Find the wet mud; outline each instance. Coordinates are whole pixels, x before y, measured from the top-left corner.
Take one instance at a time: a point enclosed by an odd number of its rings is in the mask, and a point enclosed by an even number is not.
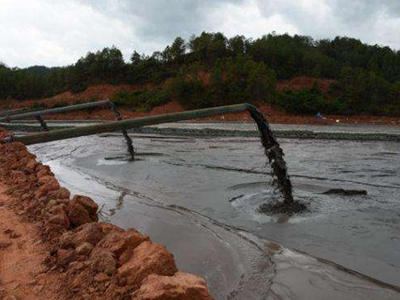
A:
[[[323,193],[323,194],[330,195],[351,196],[362,195],[367,195],[367,191],[365,190],[349,190],[338,188],[336,189],[330,189],[324,192]]]
[[[341,279],[343,270],[335,265],[327,272],[325,263],[294,251],[277,254],[267,246],[270,240],[334,262],[389,284],[400,285],[400,263],[397,259],[400,247],[398,236],[400,205],[398,201],[400,155],[377,156],[375,160],[364,160],[382,152],[398,153],[398,143],[384,142],[371,142],[280,140],[291,172],[295,198],[309,203],[311,211],[295,216],[280,215],[273,217],[259,213],[258,207],[277,196],[272,186],[271,169],[265,168],[263,152],[256,138],[237,138],[191,139],[192,143],[169,143],[166,137],[133,136],[139,161],[129,162],[122,158],[109,160],[105,158],[126,156],[122,136],[117,134],[107,138],[93,137],[29,147],[43,161],[48,163],[60,181],[75,192],[90,194],[100,201],[104,219],[125,228],[135,227],[167,246],[176,256],[177,265],[184,271],[199,274],[206,278],[216,299],[243,299],[241,292],[246,291],[246,299],[313,299],[307,291],[319,290],[334,299],[369,299],[396,299],[397,294],[380,294],[381,284],[371,289],[379,293],[368,295],[367,291],[372,281],[346,271],[355,282],[347,286]],[[365,189],[369,195],[338,196],[322,194],[328,189]],[[300,286],[292,279],[307,273],[309,281]],[[311,282],[319,282],[318,288],[312,286]],[[354,290],[365,291],[355,296]],[[388,177],[373,177],[384,174]]]

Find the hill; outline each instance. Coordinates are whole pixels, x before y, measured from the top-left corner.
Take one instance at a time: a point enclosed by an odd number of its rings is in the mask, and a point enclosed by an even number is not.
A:
[[[185,109],[189,109],[245,102],[250,102],[259,106],[268,105],[292,114],[312,115],[316,113],[346,115],[377,115],[400,116],[400,53],[387,47],[367,45],[358,40],[345,37],[338,37],[332,40],[314,40],[308,36],[270,35],[254,40],[239,36],[228,39],[221,33],[203,33],[199,36],[194,36],[187,42],[178,37],[170,46],[150,56],[140,55],[134,51],[129,62],[125,62],[121,53],[116,47],[106,48],[95,53],[89,53],[70,66],[54,68],[36,66],[24,69],[11,69],[3,65],[0,69],[0,98],[6,108],[12,99],[23,100],[42,99],[59,95],[60,101],[67,101],[69,95],[81,93],[91,86],[107,85],[126,86],[112,95],[112,100],[121,106],[140,112],[148,112],[156,107],[175,100]]]
[[[98,100],[108,99],[112,99],[121,92],[141,90],[142,86],[118,85],[103,84],[89,86],[85,91],[77,93],[65,92],[48,98],[37,100],[23,100],[25,101],[12,100],[8,102],[8,107],[12,109],[21,108],[50,108],[76,104]],[[325,119],[317,121],[313,115],[301,115],[288,113],[278,107],[270,105],[266,103],[259,103],[258,107],[260,111],[267,115],[269,123],[290,124],[332,124],[343,123],[356,124],[360,123],[386,125],[400,125],[400,118],[396,117],[363,115],[353,115],[349,116],[341,115],[324,115]],[[48,115],[44,118],[51,120],[114,120],[116,115],[109,109],[103,109],[88,110],[71,112],[67,114]],[[142,110],[136,110],[129,107],[119,107],[125,119],[126,118],[132,118],[178,112],[186,110],[179,102],[173,100],[146,111]],[[289,89],[298,90],[319,84],[322,91],[332,82],[315,78],[297,77],[290,80],[282,80],[277,82],[277,89],[282,90]],[[197,121],[216,122],[253,122],[248,113],[239,113],[202,119]],[[5,108],[3,103],[0,102],[0,110]]]

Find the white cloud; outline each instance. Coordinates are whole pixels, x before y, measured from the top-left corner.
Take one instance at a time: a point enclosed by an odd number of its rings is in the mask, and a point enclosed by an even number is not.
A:
[[[248,0],[243,3],[237,4],[227,4],[207,15],[207,18],[210,30],[217,30],[222,32],[229,37],[237,35],[242,35],[249,37],[257,38],[274,31],[281,34],[286,33],[295,34],[299,32],[296,25],[282,15],[275,13],[272,14],[267,17],[263,16],[255,0]]]
[[[296,26],[299,34],[311,36],[316,39],[329,38],[333,38],[337,36],[344,36],[357,38],[369,44],[379,44],[389,46],[396,49],[400,49],[400,36],[397,32],[400,25],[400,2],[396,0],[303,0],[292,1],[290,0],[270,1],[257,0],[258,5],[265,18],[269,18],[273,15],[278,14]]]
[[[400,23],[400,18],[390,18],[385,14],[381,14],[377,20],[374,27],[374,38],[370,42],[368,38],[365,40],[371,43],[375,43],[380,44],[385,46],[388,45],[392,45],[400,51],[400,37],[399,33]]]
[[[221,0],[31,0],[0,0],[0,60],[11,66],[23,67],[37,64],[50,66],[71,64],[89,51],[94,51],[114,45],[122,51],[127,59],[133,50],[150,55],[153,51],[161,50],[177,36],[187,39],[193,34],[198,34],[204,31],[221,31],[230,37],[237,34],[255,38],[271,32],[308,35],[317,38],[333,38],[338,35],[358,38],[365,42],[390,46],[400,50],[400,36],[397,31],[400,26],[400,4],[399,0]]]
[[[109,18],[90,7],[73,1],[35,0],[28,1],[18,0],[0,0],[0,59],[12,66],[16,65],[21,67],[36,64],[43,64],[48,66],[72,63],[87,52],[98,50],[104,47],[114,45],[128,51],[130,42],[134,37],[133,30],[115,18]]]

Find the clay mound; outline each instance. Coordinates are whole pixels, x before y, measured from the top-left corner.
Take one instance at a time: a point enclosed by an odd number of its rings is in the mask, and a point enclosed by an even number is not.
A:
[[[132,299],[139,300],[148,300],[155,299],[159,300],[170,299],[190,299],[194,300],[201,299],[212,299],[209,295],[207,289],[204,289],[205,283],[203,280],[198,277],[182,272],[178,272],[173,276],[167,276],[151,275],[146,278],[139,290],[133,293]]]
[[[85,91],[78,93],[73,93],[69,91],[56,95],[52,97],[41,99],[35,99],[20,101],[12,101],[10,108],[14,108],[25,107],[29,108],[33,103],[38,102],[43,103],[49,106],[53,105],[60,102],[65,102],[71,105],[76,103],[77,101],[86,102],[94,99],[98,100],[102,100],[111,98],[114,94],[122,90],[128,90],[128,91],[141,89],[143,87],[132,85],[120,85],[102,84],[89,86]]]
[[[167,251],[165,246],[151,242],[150,238],[133,229],[126,230],[110,224],[98,222],[98,205],[89,197],[76,195],[71,199],[71,193],[59,184],[49,167],[38,162],[22,143],[0,144],[0,181],[8,186],[7,194],[13,199],[9,205],[29,222],[30,226],[38,226],[42,241],[48,246],[48,255],[44,262],[46,269],[44,278],[57,275],[60,279],[60,290],[66,299],[172,299],[190,300],[212,299],[205,281],[199,277],[178,272],[173,255]]]
[[[176,101],[172,101],[168,103],[154,108],[152,110],[150,113],[150,115],[154,115],[165,114],[169,113],[182,112],[186,110]]]
[[[2,128],[0,126],[0,139],[3,139],[9,136],[7,131],[6,131]]]

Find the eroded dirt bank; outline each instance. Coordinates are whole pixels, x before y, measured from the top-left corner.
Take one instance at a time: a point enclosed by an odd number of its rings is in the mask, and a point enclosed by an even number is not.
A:
[[[212,299],[206,283],[202,278],[178,271],[172,254],[162,245],[151,242],[150,238],[133,229],[125,230],[110,224],[98,222],[98,205],[89,197],[75,195],[72,199],[69,191],[59,185],[49,167],[37,162],[35,156],[27,151],[24,145],[17,143],[0,145],[0,299],[173,299]],[[7,134],[0,129],[0,136]]]
[[[354,124],[400,125],[400,120],[399,116],[394,117],[363,115],[346,116],[340,115],[326,115],[324,120],[317,120],[311,115],[293,115],[285,112],[279,108],[268,105],[263,105],[258,107],[260,111],[268,116],[268,122],[275,124],[307,124],[330,125],[339,123]],[[144,87],[140,86],[102,84],[88,87],[85,91],[75,94],[71,92],[66,92],[49,98],[23,101],[13,100],[5,107],[5,101],[0,102],[0,109],[12,109],[23,108],[30,109],[35,104],[44,104],[49,108],[60,103],[72,105],[74,104],[97,100],[112,99],[113,95],[122,90],[138,90]],[[46,116],[45,119],[54,120],[114,120],[115,116],[113,112],[108,109],[95,109],[97,110],[71,112],[64,114]],[[327,91],[330,85],[333,81],[324,79],[301,77],[296,77],[289,80],[282,80],[278,82],[277,88],[280,92],[285,89],[289,89],[300,90],[304,88],[308,89],[312,88],[314,84],[318,84],[322,91]],[[172,101],[168,103],[154,108],[148,112],[139,112],[132,109],[121,109],[124,118],[133,118],[184,111],[185,110],[177,101]],[[253,122],[248,113],[244,112],[243,113],[231,114],[206,118],[198,121],[229,122]],[[325,115],[323,111],[321,113]]]

